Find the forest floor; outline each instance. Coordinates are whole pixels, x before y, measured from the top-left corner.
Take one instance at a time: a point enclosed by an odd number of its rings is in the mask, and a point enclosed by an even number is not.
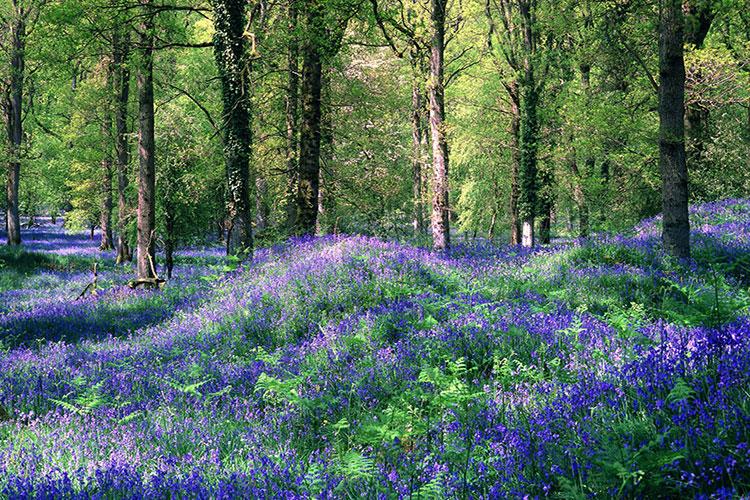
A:
[[[443,254],[380,239],[346,236],[299,239],[257,252],[254,264],[242,267],[224,260],[218,247],[180,252],[174,275],[163,291],[129,290],[125,285],[133,270],[114,267],[112,253],[99,253],[96,242],[47,224],[24,232],[25,250],[0,249],[0,497],[377,497],[422,496],[483,497],[558,496],[733,497],[750,491],[750,201],[729,200],[691,208],[694,260],[682,264],[664,257],[659,250],[659,219],[645,220],[630,232],[528,251],[508,246],[461,245]],[[75,299],[92,279],[92,262],[100,262],[97,292]]]

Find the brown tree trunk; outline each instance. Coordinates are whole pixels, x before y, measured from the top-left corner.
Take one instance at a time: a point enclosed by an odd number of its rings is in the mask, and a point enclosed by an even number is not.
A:
[[[688,140],[686,145],[687,151],[687,163],[691,168],[700,167],[704,163],[705,147],[707,136],[709,110],[698,102],[691,102],[685,108],[685,130]],[[714,7],[711,2],[702,0],[685,0],[683,4],[684,19],[689,22],[683,22],[684,43],[695,49],[702,48],[712,23],[715,16]],[[695,79],[700,80],[702,75],[698,74]]]
[[[154,278],[155,254],[155,162],[154,113],[153,64],[154,29],[154,15],[151,0],[140,0],[143,8],[139,39],[140,58],[137,78],[139,113],[139,129],[138,140],[139,162],[137,225],[137,275],[139,279]]]
[[[268,183],[265,177],[259,175],[256,179],[256,231],[263,231],[268,226],[270,214],[270,208],[267,201],[268,195]]]
[[[299,52],[298,37],[296,36],[298,15],[296,0],[289,0],[288,10],[290,41],[287,49],[288,53],[287,92],[285,105],[286,133],[286,164],[287,172],[286,205],[286,226],[289,232],[293,232],[296,226],[297,208],[298,173],[298,110],[299,88],[299,70],[298,66]]]
[[[517,245],[521,243],[521,228],[518,203],[519,201],[519,182],[520,160],[520,124],[521,120],[519,91],[517,81],[513,81],[505,88],[508,92],[511,106],[510,138],[511,160],[511,184],[509,209],[510,213],[510,245]]]
[[[112,65],[107,61],[105,91],[108,99],[106,99],[102,110],[103,115],[102,118],[101,131],[103,139],[103,154],[101,162],[102,186],[102,195],[100,209],[100,223],[101,235],[100,250],[104,251],[113,249],[112,225],[111,224],[113,203],[112,188],[112,157],[111,144],[112,114],[111,103],[112,75]]]
[[[22,153],[23,137],[22,113],[25,67],[25,42],[26,32],[25,15],[20,7],[13,3],[16,17],[10,28],[10,38],[11,42],[10,53],[10,70],[8,94],[5,105],[7,132],[9,149],[8,154],[9,159],[6,186],[7,202],[6,217],[7,241],[8,245],[21,245],[21,229],[19,209],[20,159]]]
[[[324,33],[321,6],[316,0],[305,3],[307,31],[303,48],[303,67],[301,87],[301,102],[302,106],[300,134],[300,149],[297,206],[297,233],[310,235],[315,234],[317,221],[320,166],[322,66],[321,51],[320,45],[324,39]]]
[[[215,25],[214,46],[215,56],[222,85],[222,95],[224,120],[224,150],[227,178],[227,207],[229,223],[227,234],[227,252],[232,255],[244,254],[252,260],[253,244],[252,213],[251,202],[254,198],[255,184],[255,172],[250,163],[252,136],[248,78],[250,70],[250,62],[246,56],[246,3],[238,0],[214,0]]]
[[[685,154],[684,125],[684,101],[685,79],[683,37],[684,23],[681,0],[661,0],[660,7],[659,54],[660,77],[659,100],[660,132],[659,136],[660,164],[662,179],[663,230],[662,237],[665,251],[679,258],[686,258],[690,256],[688,209],[688,177]]]
[[[425,229],[424,214],[422,204],[422,193],[423,189],[422,182],[422,167],[424,163],[423,145],[424,116],[425,104],[423,100],[423,84],[425,77],[422,71],[421,54],[419,47],[413,47],[411,54],[412,84],[412,118],[411,122],[412,128],[412,191],[413,215],[413,229],[416,234],[424,233]]]
[[[165,204],[165,224],[166,236],[164,244],[165,256],[165,263],[167,274],[167,279],[171,279],[173,274],[174,262],[175,238],[175,218],[176,218],[174,206],[171,200],[168,200]]]
[[[444,113],[444,67],[446,0],[431,0],[431,43],[429,93],[429,112],[432,146],[433,175],[432,188],[433,193],[431,223],[434,248],[439,250],[448,249],[450,245],[450,219],[448,191],[449,157],[448,146],[445,132]]]
[[[524,53],[523,62],[523,76],[520,87],[521,118],[520,131],[520,175],[519,214],[522,221],[522,233],[521,244],[525,247],[533,247],[535,243],[534,225],[538,200],[537,159],[539,134],[538,115],[538,101],[539,97],[533,58],[536,49],[533,24],[535,15],[533,11],[535,3],[519,1],[519,12],[522,23],[523,49]]]
[[[128,139],[128,106],[130,86],[130,72],[128,66],[128,61],[130,41],[129,33],[122,34],[116,30],[113,36],[113,60],[115,103],[115,154],[117,174],[118,200],[117,249],[116,263],[119,264],[131,261],[132,257],[126,232],[128,215],[127,192],[130,155]]]

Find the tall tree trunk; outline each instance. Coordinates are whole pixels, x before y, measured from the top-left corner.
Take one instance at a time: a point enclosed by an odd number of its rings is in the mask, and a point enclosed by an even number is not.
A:
[[[250,165],[252,137],[249,84],[250,62],[246,55],[247,51],[245,33],[247,1],[239,0],[214,0],[214,50],[222,86],[222,94],[224,122],[224,149],[227,183],[227,208],[229,223],[227,238],[227,253],[236,255],[246,253],[248,258],[252,260],[253,242],[252,215],[251,202],[254,198],[255,182],[254,170]]]
[[[117,174],[118,199],[117,252],[116,260],[117,264],[131,261],[132,257],[126,232],[128,213],[128,206],[126,193],[129,180],[128,174],[130,157],[128,138],[128,107],[130,87],[130,73],[128,65],[128,60],[130,48],[130,33],[122,33],[115,31],[113,41],[113,60],[115,103],[115,151]]]
[[[537,193],[537,154],[538,142],[537,105],[538,99],[532,74],[525,77],[530,80],[523,83],[522,91],[521,108],[522,118],[520,128],[520,161],[519,182],[520,186],[519,201],[519,214],[522,224],[522,235],[521,244],[525,247],[533,247],[535,243],[534,223],[536,215]]]
[[[684,101],[685,79],[683,37],[684,23],[681,0],[660,0],[659,58],[660,74],[659,100],[660,132],[659,136],[660,164],[662,183],[663,230],[662,237],[665,250],[678,258],[686,258],[690,256],[688,209],[688,177],[685,154],[684,125]]]
[[[140,58],[137,78],[139,113],[139,129],[138,140],[139,162],[137,228],[137,278],[154,278],[155,254],[155,159],[154,116],[153,61],[154,33],[154,14],[151,0],[140,0],[143,8],[139,39]]]
[[[708,128],[709,110],[699,102],[691,102],[686,106],[685,115],[686,135],[688,139],[686,146],[687,164],[692,168],[699,168],[704,164],[705,144],[708,138]],[[683,21],[683,43],[689,45],[696,50],[702,48],[715,16],[713,2],[702,0],[687,0],[683,2],[683,16],[687,22]],[[698,80],[702,79],[700,73],[694,76]]]
[[[111,107],[112,99],[111,93],[113,76],[112,73],[113,68],[111,63],[107,61],[105,90],[107,98],[102,109],[102,118],[101,131],[103,139],[103,154],[101,162],[102,188],[100,211],[100,224],[101,234],[100,251],[111,250],[113,246],[112,226],[111,226],[113,202],[112,189],[112,149],[111,145],[112,131],[112,111]]]
[[[591,151],[587,151],[584,162],[585,170],[583,176],[578,168],[575,155],[575,150],[573,150],[571,169],[574,181],[574,198],[577,206],[579,227],[578,235],[582,238],[588,237],[589,233],[589,208],[585,188],[585,180],[586,176],[591,175],[595,167],[596,161]],[[587,114],[591,103],[592,96],[591,92],[590,77],[591,67],[587,64],[581,64],[580,67],[582,85],[586,98]],[[573,142],[573,138],[571,134],[571,147]]]
[[[6,189],[7,199],[6,220],[8,245],[21,245],[19,202],[20,164],[23,142],[23,115],[22,111],[25,69],[25,40],[26,34],[25,13],[14,3],[14,9],[18,11],[10,29],[11,46],[10,51],[10,72],[8,96],[6,106],[6,120],[9,150],[8,155],[9,159]]]
[[[270,215],[270,208],[267,201],[268,195],[268,184],[267,180],[264,176],[258,175],[256,179],[256,231],[263,231],[268,226]]]
[[[303,48],[303,69],[301,87],[301,102],[302,106],[300,136],[299,181],[298,190],[297,224],[299,234],[315,234],[317,220],[320,165],[321,123],[322,60],[320,43],[323,43],[324,33],[321,6],[318,1],[305,2],[307,31]]]
[[[519,1],[519,12],[522,19],[523,31],[523,49],[524,53],[523,68],[523,76],[520,89],[521,99],[520,150],[520,178],[519,213],[522,223],[522,246],[532,248],[535,244],[534,223],[536,214],[537,192],[538,114],[537,116],[538,97],[534,67],[532,59],[536,49],[533,28],[534,17],[531,10],[532,6],[530,2]]]
[[[510,135],[511,163],[511,184],[509,209],[510,213],[510,245],[517,245],[521,243],[521,226],[519,214],[519,194],[520,150],[520,124],[521,120],[520,107],[519,84],[514,79],[506,88],[509,94],[511,109]]]
[[[413,214],[413,228],[416,235],[425,232],[425,224],[422,203],[422,168],[424,161],[422,142],[425,103],[423,101],[423,84],[425,77],[422,71],[421,59],[422,55],[418,47],[413,46],[411,53],[412,87],[412,118],[411,122],[412,128],[412,192]]]
[[[165,256],[165,263],[168,279],[172,279],[174,264],[175,234],[176,218],[174,205],[172,200],[166,200],[164,207],[165,209],[165,224],[166,236],[164,244]]]
[[[444,119],[444,69],[445,27],[447,0],[431,0],[431,43],[430,66],[429,95],[429,111],[432,146],[433,176],[432,185],[433,196],[431,222],[434,248],[440,250],[450,248],[450,219],[448,191],[449,156]]]
[[[286,133],[286,159],[287,177],[286,200],[286,227],[289,232],[293,232],[296,228],[297,208],[298,173],[298,110],[299,88],[299,69],[298,65],[299,55],[299,49],[297,33],[298,10],[296,0],[289,0],[288,13],[290,38],[288,48],[288,58],[287,91],[285,107]]]
[[[573,139],[572,133],[569,140],[571,147],[569,160],[570,171],[573,178],[573,199],[575,203],[578,217],[578,233],[579,237],[584,238],[588,236],[589,230],[589,213],[583,189],[581,175],[577,163],[576,152],[573,146]]]

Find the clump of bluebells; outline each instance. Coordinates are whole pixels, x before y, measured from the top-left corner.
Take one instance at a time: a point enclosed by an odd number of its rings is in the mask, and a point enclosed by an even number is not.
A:
[[[0,496],[15,497],[401,497],[414,496],[485,497],[735,497],[750,494],[750,324],[746,261],[750,251],[750,204],[743,200],[729,200],[692,208],[694,261],[674,263],[659,252],[657,220],[644,221],[630,235],[610,236],[530,251],[489,245],[467,245],[442,254],[377,239],[348,236],[299,239],[260,251],[254,264],[236,269],[217,267],[216,256],[207,250],[182,265],[165,293],[121,291],[122,271],[106,268],[102,292],[76,302],[69,292],[86,282],[86,266],[62,270],[40,264],[36,272],[19,277],[24,287],[0,291]],[[38,235],[37,253],[93,258],[86,243],[48,227]],[[45,239],[57,242],[46,250]]]

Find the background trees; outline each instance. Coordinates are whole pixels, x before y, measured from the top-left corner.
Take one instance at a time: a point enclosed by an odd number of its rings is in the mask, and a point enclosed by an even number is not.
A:
[[[746,195],[750,187],[750,99],[747,2],[619,2],[495,0],[488,3],[409,0],[318,0],[311,2],[144,0],[59,1],[17,0],[3,5],[0,71],[5,132],[2,158],[6,171],[5,221],[9,243],[20,242],[22,220],[33,222],[33,215],[64,213],[66,226],[95,228],[103,251],[115,245],[118,262],[127,262],[136,243],[141,277],[151,277],[148,255],[173,254],[182,242],[194,237],[221,239],[232,254],[293,234],[352,232],[421,239],[429,217],[435,248],[448,248],[453,233],[533,245],[557,237],[585,237],[596,231],[621,228],[664,209],[666,248],[676,255],[687,256],[684,224],[688,194],[696,201]],[[684,98],[680,96],[680,53],[684,54]],[[680,128],[686,132],[684,163],[680,158]]]

